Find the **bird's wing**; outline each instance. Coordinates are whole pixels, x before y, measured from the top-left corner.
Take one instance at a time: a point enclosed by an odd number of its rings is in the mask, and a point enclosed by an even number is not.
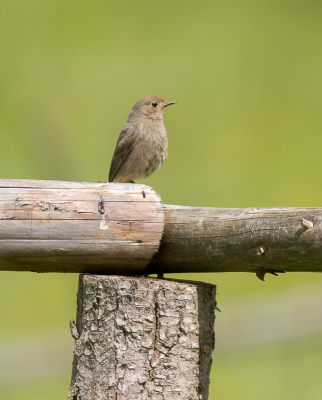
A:
[[[109,182],[113,182],[122,165],[125,161],[133,149],[136,142],[136,139],[139,135],[141,126],[138,123],[137,125],[125,126],[119,136],[114,154],[111,163],[109,174]]]

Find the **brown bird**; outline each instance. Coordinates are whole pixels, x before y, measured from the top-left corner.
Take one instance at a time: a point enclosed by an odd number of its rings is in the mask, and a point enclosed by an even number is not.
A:
[[[163,113],[166,107],[177,102],[176,101],[166,102],[162,98],[155,96],[148,96],[138,100],[134,105],[130,113],[126,123],[119,136],[114,154],[111,163],[109,174],[109,182],[129,182],[134,183],[134,179],[144,178],[149,176],[154,172],[161,167],[167,155],[168,147],[168,141],[163,119]]]

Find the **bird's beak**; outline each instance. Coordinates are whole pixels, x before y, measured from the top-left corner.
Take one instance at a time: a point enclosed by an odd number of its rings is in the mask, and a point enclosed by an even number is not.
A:
[[[165,102],[164,104],[164,107],[166,107],[173,104],[177,103],[177,101],[173,101],[169,102]]]

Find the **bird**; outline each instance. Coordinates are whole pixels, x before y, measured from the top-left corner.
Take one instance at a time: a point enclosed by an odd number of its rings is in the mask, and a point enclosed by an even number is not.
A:
[[[166,107],[178,102],[174,101],[166,101],[157,96],[147,96],[140,99],[135,103],[119,136],[111,163],[109,174],[109,182],[134,183],[135,179],[145,178],[151,175],[162,166],[167,155],[168,149],[168,141],[166,131],[163,120],[163,114]]]

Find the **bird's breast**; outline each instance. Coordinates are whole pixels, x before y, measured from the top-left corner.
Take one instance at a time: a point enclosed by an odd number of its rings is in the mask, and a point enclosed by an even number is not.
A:
[[[164,126],[160,129],[152,129],[149,131],[142,132],[137,143],[137,151],[140,153],[142,162],[141,164],[142,168],[142,174],[146,177],[150,175],[155,171],[161,167],[165,160],[167,156],[168,148],[168,140]]]

